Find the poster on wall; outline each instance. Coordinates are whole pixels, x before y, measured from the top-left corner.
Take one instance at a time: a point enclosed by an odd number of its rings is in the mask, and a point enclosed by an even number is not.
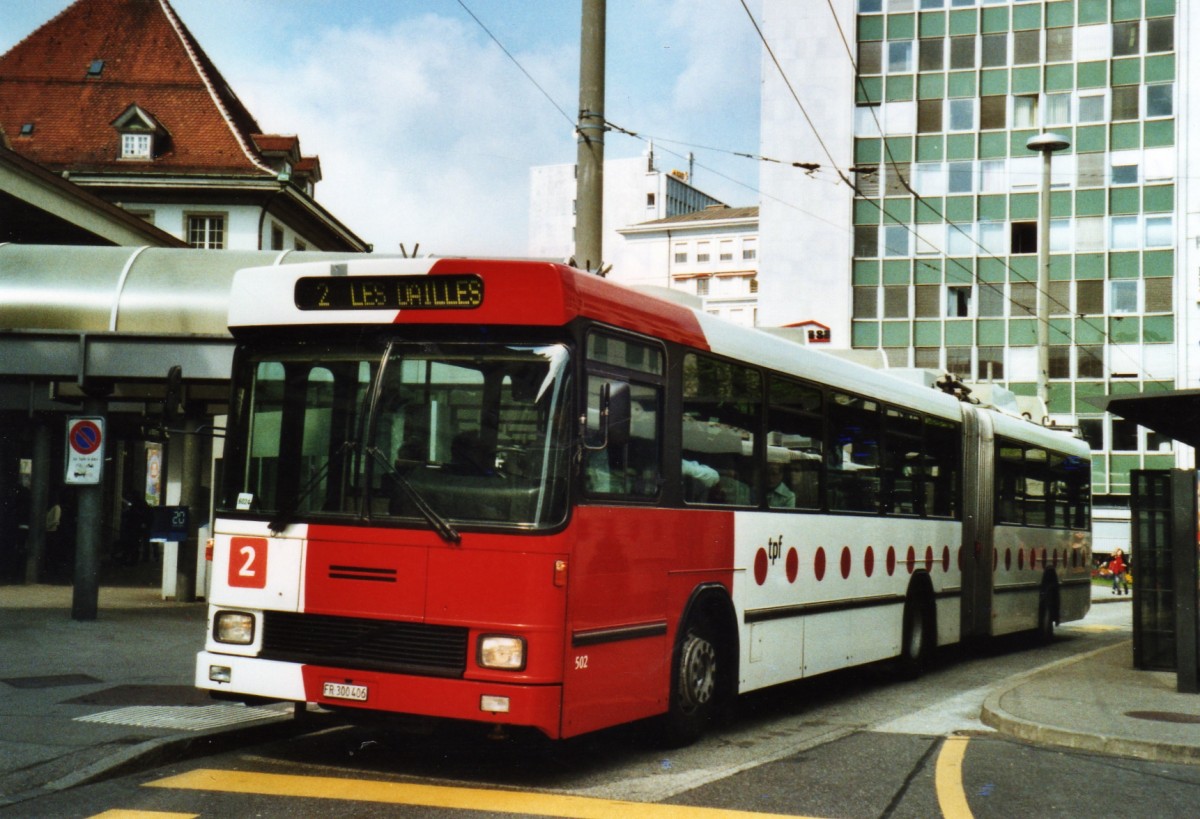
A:
[[[151,507],[158,507],[162,501],[161,486],[162,446],[156,443],[147,443],[146,448],[146,472],[145,495],[146,504]]]

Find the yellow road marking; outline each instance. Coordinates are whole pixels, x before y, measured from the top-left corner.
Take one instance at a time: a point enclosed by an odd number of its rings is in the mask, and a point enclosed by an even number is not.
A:
[[[1072,630],[1095,633],[1114,631],[1118,630],[1121,627],[1110,625],[1091,624],[1087,625],[1071,625]]]
[[[123,811],[119,808],[114,811],[106,811],[96,814],[90,819],[199,819],[199,813],[169,813],[162,811]]]
[[[969,738],[962,736],[951,736],[946,738],[938,755],[935,772],[935,785],[939,806],[945,819],[972,819],[962,782],[962,764]]]
[[[698,807],[648,803],[526,792],[434,786],[370,780],[203,769],[146,783],[148,787],[184,789],[275,796],[332,799],[400,805],[444,808],[579,819],[608,819],[613,816],[655,819],[803,819],[795,816]]]

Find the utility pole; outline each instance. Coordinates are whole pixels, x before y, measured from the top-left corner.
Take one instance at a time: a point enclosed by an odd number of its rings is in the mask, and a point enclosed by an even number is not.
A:
[[[577,131],[577,168],[575,267],[598,273],[602,267],[602,229],[604,138],[605,127],[604,106],[606,0],[582,0],[579,112]]]

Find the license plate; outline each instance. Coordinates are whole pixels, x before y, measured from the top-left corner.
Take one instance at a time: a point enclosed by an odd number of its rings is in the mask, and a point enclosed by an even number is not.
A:
[[[364,702],[368,700],[368,688],[364,685],[356,685],[341,683],[325,682],[323,685],[323,695],[327,698],[349,700]]]

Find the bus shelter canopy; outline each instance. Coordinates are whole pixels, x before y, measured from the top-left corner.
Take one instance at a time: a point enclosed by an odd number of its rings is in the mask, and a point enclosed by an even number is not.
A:
[[[1200,447],[1200,389],[1186,389],[1159,393],[1131,395],[1107,395],[1088,400],[1100,408],[1192,447]]]

